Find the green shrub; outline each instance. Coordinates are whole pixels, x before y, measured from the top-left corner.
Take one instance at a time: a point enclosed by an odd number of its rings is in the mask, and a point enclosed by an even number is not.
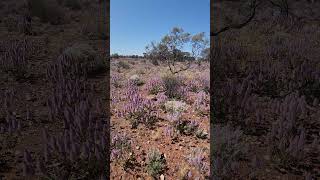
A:
[[[148,155],[148,161],[147,170],[150,175],[155,178],[161,174],[162,173],[163,173],[166,167],[166,161],[163,155],[162,156],[158,150],[151,150],[151,151]]]
[[[166,97],[167,95],[170,98],[175,98],[180,99],[181,97],[180,91],[179,90],[181,86],[182,85],[180,80],[174,75],[168,74],[164,76],[163,75],[162,80],[164,85]]]
[[[130,66],[127,62],[121,61],[118,62],[118,67],[120,67],[124,69],[130,69]]]
[[[63,54],[72,59],[76,61],[75,63],[80,63],[82,67],[84,67],[87,73],[90,74],[94,74],[98,73],[103,72],[106,70],[106,65],[104,60],[89,44],[83,43],[77,43],[72,46],[67,48],[63,53]]]
[[[129,79],[129,81],[138,86],[141,86],[145,83],[144,82],[139,76],[135,74],[136,75],[132,75]]]

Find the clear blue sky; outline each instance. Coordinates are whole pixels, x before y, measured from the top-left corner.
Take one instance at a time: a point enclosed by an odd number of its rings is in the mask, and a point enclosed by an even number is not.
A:
[[[110,44],[111,54],[116,53],[126,55],[130,55],[134,54],[141,55],[145,50],[145,46],[152,41],[156,41],[159,42],[164,35],[169,33],[172,28],[176,26],[182,28],[187,32],[192,34],[204,32],[209,40],[210,24],[210,0],[111,0],[110,5],[111,10],[110,19]]]

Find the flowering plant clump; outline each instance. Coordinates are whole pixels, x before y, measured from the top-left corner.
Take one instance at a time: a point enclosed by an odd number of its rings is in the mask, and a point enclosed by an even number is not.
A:
[[[168,100],[168,98],[163,91],[162,93],[158,93],[156,97],[156,99],[157,99],[155,103],[156,103],[156,105],[162,109],[165,109],[165,104]]]
[[[22,125],[21,121],[17,119],[17,114],[15,111],[14,92],[12,89],[5,91],[4,99],[4,103],[3,101],[4,107],[4,111],[5,121],[4,123],[0,123],[0,134],[4,133],[8,133],[11,134],[15,132],[19,132],[21,130],[22,126]]]
[[[120,78],[119,74],[113,74],[111,75],[111,79],[110,80],[112,85],[114,85],[112,86],[116,88],[120,88],[122,85],[120,81],[121,81],[121,76]]]
[[[27,78],[30,74],[29,69],[30,71],[30,62],[31,58],[35,56],[40,50],[40,48],[34,44],[39,44],[39,42],[35,42],[29,39],[25,38],[21,40],[17,40],[5,41],[1,44],[0,45],[0,52],[4,52],[0,57],[0,67],[2,71],[6,72],[10,72],[17,78]]]
[[[174,127],[170,126],[166,126],[164,130],[165,137],[166,136],[167,136],[173,139],[176,139],[178,135],[178,133],[176,129]]]
[[[204,114],[208,113],[209,109],[209,98],[207,94],[203,91],[199,91],[201,92],[197,93],[195,103],[194,101],[195,111],[196,109],[199,113]]]
[[[151,79],[146,83],[146,88],[149,93],[152,94],[157,94],[162,91],[164,91],[164,86],[161,78],[157,77],[155,77]]]
[[[191,154],[188,155],[186,159],[190,165],[195,167],[199,172],[204,173],[202,174],[208,173],[209,169],[209,164],[205,162],[205,160],[207,156],[203,148],[193,148]]]
[[[270,154],[274,161],[280,164],[285,166],[289,166],[302,160],[305,156],[305,150],[306,138],[305,128],[298,128],[298,119],[304,117],[307,113],[305,98],[304,96],[300,97],[295,93],[286,97],[282,104],[278,103],[280,105],[274,107],[272,110],[279,115],[277,121],[273,123],[271,130],[269,134],[269,141],[270,145],[269,150],[270,150]]]
[[[233,179],[239,176],[239,159],[244,158],[248,150],[247,145],[243,141],[243,136],[242,132],[238,129],[235,130],[228,125],[224,127],[216,126],[211,129],[212,136],[213,138],[210,149],[211,149],[211,170],[213,177],[217,179]]]
[[[36,174],[43,178],[56,179],[75,179],[79,178],[96,179],[105,176],[108,169],[109,159],[108,144],[108,129],[104,121],[105,114],[104,114],[101,101],[93,99],[91,95],[95,86],[88,86],[86,82],[86,70],[81,68],[78,64],[72,64],[68,56],[60,56],[53,65],[48,67],[47,74],[48,79],[51,84],[53,89],[48,99],[49,119],[63,125],[64,129],[60,134],[50,135],[47,129],[43,129],[43,150],[42,154],[35,163],[31,158],[26,158],[23,163],[25,177],[32,176]],[[59,163],[59,166],[54,165]]]
[[[161,155],[159,151],[160,150],[152,150],[148,153],[147,158],[148,163],[147,166],[147,170],[150,175],[155,178],[156,177],[165,171],[166,167],[166,160],[162,153]]]
[[[187,87],[188,91],[194,92],[197,93],[200,89],[201,84],[200,83],[197,79],[191,78],[193,79],[190,79],[187,83]]]
[[[195,133],[198,128],[199,124],[197,121],[185,121],[179,120],[181,121],[177,121],[175,125],[176,128],[181,134],[190,135],[194,133]]]
[[[204,92],[209,93],[210,87],[210,78],[209,74],[204,73],[200,75],[197,79],[199,82],[201,90],[206,91]]]
[[[132,147],[132,142],[129,137],[125,134],[116,134],[112,136],[111,143],[111,159],[116,161],[120,159],[122,159],[131,151]]]
[[[130,97],[128,104],[126,104],[124,108],[122,113],[126,119],[130,120],[131,124],[132,122],[132,127],[135,128],[141,123],[151,128],[154,125],[158,118],[158,113],[156,109],[155,103],[151,100],[142,98],[143,97],[139,94],[135,94]]]
[[[129,100],[135,95],[138,94],[139,90],[138,86],[133,82],[129,80],[130,81],[127,81],[126,85],[126,89],[127,89],[125,93],[126,99]]]

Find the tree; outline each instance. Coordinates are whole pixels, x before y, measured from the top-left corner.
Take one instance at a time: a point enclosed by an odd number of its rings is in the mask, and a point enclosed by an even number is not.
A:
[[[202,50],[201,54],[201,58],[204,60],[205,60],[209,61],[210,59],[210,48],[206,48]]]
[[[207,47],[209,43],[209,42],[205,37],[205,33],[203,32],[200,33],[195,35],[191,38],[192,46],[192,55],[195,59],[195,60],[199,61],[198,62],[200,66],[201,59],[200,58],[202,54],[202,53]]]
[[[115,53],[110,56],[113,58],[118,59],[120,56],[116,53]]]
[[[201,33],[191,36],[190,33],[184,32],[183,28],[174,27],[171,32],[163,37],[159,43],[153,42],[146,47],[146,54],[148,58],[149,58],[154,62],[160,61],[167,64],[171,72],[171,73],[175,74],[185,70],[189,69],[190,66],[193,59],[197,60],[200,56],[202,50],[207,47],[209,41],[205,39],[205,34]],[[192,47],[192,54],[182,51],[185,45],[191,41]],[[176,62],[180,61],[184,61],[188,63],[179,68],[176,66]]]

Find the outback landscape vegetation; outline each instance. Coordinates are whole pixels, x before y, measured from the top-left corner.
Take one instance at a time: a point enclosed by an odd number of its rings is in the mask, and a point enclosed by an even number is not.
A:
[[[161,42],[151,42],[147,47],[143,57],[131,56],[131,58],[120,56],[114,53],[111,57],[111,145],[111,178],[122,177],[126,179],[143,179],[152,177],[156,179],[204,179],[209,177],[209,111],[209,90],[210,86],[209,75],[209,42],[204,33],[200,33],[192,35],[186,32],[182,28],[174,27],[168,34],[161,38]],[[191,43],[192,48],[191,52],[184,52],[183,47],[187,43]]]
[[[320,115],[319,99],[320,87],[320,48],[320,1],[314,1],[274,0],[266,1],[214,1],[211,5],[211,68],[211,116],[210,129],[211,175],[212,179],[320,179],[320,165],[319,143]]]
[[[168,30],[168,34],[158,39],[151,39],[143,55],[131,55],[113,54],[109,62],[109,0],[1,0],[0,5],[0,104],[0,179],[141,179],[179,179],[183,180],[200,179],[226,180],[233,179],[265,179],[312,180],[320,178],[320,34],[320,2],[316,0],[257,0],[225,1],[215,0],[211,2],[210,33],[210,44],[203,33],[188,34],[187,30],[176,26]],[[188,43],[192,46],[188,52],[181,48]]]
[[[109,83],[108,60],[109,54],[107,47],[109,36],[107,25],[109,20],[106,10],[110,7],[105,1],[69,0],[19,0],[15,1],[5,0],[0,2],[1,21],[0,26],[1,41],[0,46],[0,74],[1,82],[0,136],[0,179],[103,179],[107,179],[109,163],[109,145],[107,104]]]

